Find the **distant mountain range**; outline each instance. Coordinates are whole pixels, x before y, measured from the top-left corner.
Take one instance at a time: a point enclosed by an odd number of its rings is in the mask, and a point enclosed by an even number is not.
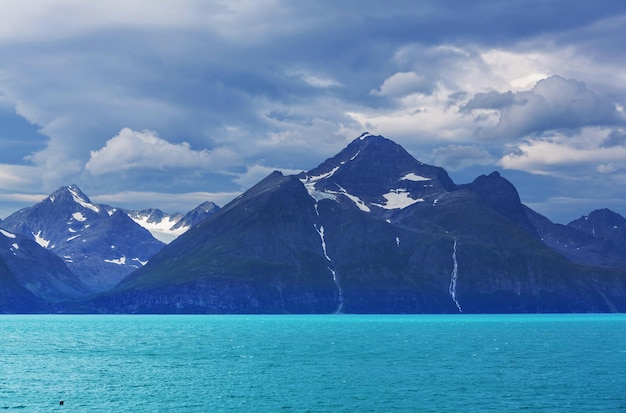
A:
[[[150,215],[142,215],[142,211],[127,211],[102,204],[94,204],[75,184],[58,189],[45,199],[33,206],[19,210],[0,222],[0,254],[17,283],[45,302],[56,302],[83,297],[110,289],[126,276],[143,265],[165,245],[154,236],[167,237],[182,233],[190,227],[220,209],[212,203],[204,203],[186,214],[168,215],[156,209],[150,210]],[[171,221],[171,225],[162,225],[167,220]]]
[[[609,210],[599,210],[566,225],[556,224],[522,204],[514,186],[497,172],[479,177],[469,184],[455,185],[444,169],[419,162],[400,146],[386,138],[365,133],[312,171],[286,176],[276,171],[221,209],[207,202],[187,214],[166,214],[158,210],[126,211],[93,203],[75,186],[61,188],[39,204],[19,211],[0,223],[0,300],[0,311],[120,312],[127,313],[405,313],[626,312],[626,219]],[[48,274],[37,275],[37,266],[48,268]],[[43,257],[28,261],[30,256]]]
[[[124,210],[125,213],[138,224],[150,231],[153,236],[162,242],[169,243],[190,228],[190,227],[207,218],[219,210],[219,208],[214,202],[206,201],[185,214],[179,213],[168,214],[158,209],[153,208],[141,210]]]

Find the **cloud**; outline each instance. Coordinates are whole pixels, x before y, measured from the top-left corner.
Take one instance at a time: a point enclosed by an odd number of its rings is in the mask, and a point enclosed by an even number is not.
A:
[[[334,87],[341,87],[342,84],[328,75],[313,74],[305,70],[288,70],[286,73],[287,76],[299,78],[303,81],[308,85],[314,88],[319,88],[324,89]]]
[[[490,152],[485,149],[476,146],[456,145],[449,145],[447,146],[434,149],[431,154],[429,160],[432,164],[443,167],[446,169],[453,171],[465,168],[466,167],[476,165],[493,165],[496,160]]]
[[[500,110],[510,106],[515,102],[514,98],[515,98],[514,94],[510,91],[503,93],[494,92],[482,93],[478,93],[460,108],[460,112],[467,113],[471,113],[471,111],[478,109],[495,109]]]
[[[429,155],[464,174],[469,163],[484,165],[490,154],[521,153],[519,145],[541,140],[581,151],[623,146],[623,111],[609,106],[626,107],[626,57],[620,40],[626,30],[626,5],[611,1],[601,7],[589,2],[554,1],[535,8],[521,2],[494,5],[494,1],[478,0],[469,7],[451,7],[447,2],[399,0],[389,4],[374,0],[321,2],[290,2],[282,0],[182,0],[172,3],[137,0],[86,2],[79,0],[5,0],[0,15],[0,103],[3,113],[26,119],[28,128],[13,136],[29,138],[30,146],[2,141],[2,164],[31,163],[24,191],[38,194],[74,182],[89,193],[134,191],[139,188],[152,192],[233,192],[251,184],[270,164],[295,170],[313,168],[365,130],[387,136],[422,158]],[[586,173],[614,177],[621,173],[623,162],[599,158],[583,165]],[[533,152],[535,170],[579,177],[570,165],[543,167]],[[601,128],[603,135],[590,149],[577,140],[577,134],[589,134],[589,128]],[[177,155],[167,158],[158,147]]]
[[[556,75],[540,81],[529,91],[513,93],[509,91],[504,93],[493,92],[476,94],[461,108],[461,112],[472,113],[479,109],[496,110],[500,116],[496,125],[492,127],[487,126],[479,130],[479,136],[490,139],[512,139],[532,135],[540,135],[548,131],[563,130],[574,131],[587,126],[615,126],[624,124],[624,119],[619,112],[615,103],[606,96],[598,94],[588,89],[584,83],[573,79],[565,79]]]
[[[44,171],[40,168],[30,166],[16,165],[0,164],[0,190],[6,190],[13,191],[28,188],[34,185],[37,180]]]
[[[184,192],[175,194],[163,192],[139,191],[123,191],[120,192],[96,195],[91,195],[90,198],[93,202],[102,203],[126,209],[144,209],[157,207],[167,212],[172,213],[177,212],[186,213],[198,205],[206,201],[211,201],[222,207],[233,199],[242,193],[238,191],[232,192]]]
[[[125,127],[115,136],[109,140],[103,148],[91,152],[90,158],[85,167],[86,170],[95,175],[134,169],[160,169],[181,168],[218,169],[233,163],[237,159],[236,155],[227,149],[218,149],[211,151],[205,150],[197,151],[192,149],[188,143],[172,144],[161,138],[155,133],[151,131],[138,132]]]
[[[432,85],[428,83],[425,77],[414,72],[399,72],[386,79],[378,89],[374,89],[370,91],[370,94],[378,96],[395,97],[405,96],[410,94],[419,92],[424,93],[429,91],[432,89]]]
[[[626,132],[622,129],[612,130],[607,136],[606,139],[602,141],[601,146],[603,147],[626,146]]]
[[[44,199],[49,195],[45,194],[33,194],[21,192],[0,192],[0,218],[5,218],[20,209],[27,205],[32,205]],[[13,189],[15,191],[23,191],[24,186]],[[0,227],[3,225],[0,221]]]
[[[586,128],[574,136],[554,135],[550,137],[532,138],[514,146],[512,150],[497,162],[503,168],[520,170],[536,174],[559,176],[566,176],[570,178],[583,177],[590,175],[596,175],[597,171],[604,174],[615,172],[622,169],[626,155],[626,146],[608,147],[602,145],[606,131],[595,128]]]

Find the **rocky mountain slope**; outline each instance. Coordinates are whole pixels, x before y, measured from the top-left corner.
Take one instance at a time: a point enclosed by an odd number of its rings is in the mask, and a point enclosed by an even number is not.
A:
[[[284,176],[276,171],[203,222],[190,229],[159,252],[150,262],[121,281],[114,289],[82,305],[82,311],[126,312],[299,313],[320,312],[379,313],[445,313],[626,311],[626,272],[622,269],[575,264],[541,238],[546,224],[521,204],[515,187],[497,173],[480,177],[468,185],[455,185],[443,169],[419,162],[398,145],[383,137],[364,134],[318,167],[297,176]]]
[[[16,282],[37,297],[48,302],[54,302],[79,297],[86,296],[90,290],[64,263],[58,256],[42,247],[32,240],[20,234],[16,234],[0,229],[0,256],[7,267],[14,276]]]
[[[548,218],[544,217],[527,207],[525,213],[533,224],[544,243],[553,250],[563,255],[572,261],[580,264],[619,268],[626,269],[626,219],[620,215],[607,209],[592,211],[589,215],[584,216],[565,225],[552,223]]]

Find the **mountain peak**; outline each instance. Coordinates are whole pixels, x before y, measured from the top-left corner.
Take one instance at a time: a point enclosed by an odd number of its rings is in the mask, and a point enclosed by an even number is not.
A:
[[[355,139],[345,148],[335,156],[326,160],[322,164],[310,171],[299,175],[299,177],[313,198],[317,200],[327,198],[352,202],[360,209],[366,212],[402,209],[419,202],[434,202],[443,193],[455,190],[456,186],[442,168],[427,165],[417,160],[400,145],[382,136],[370,134],[366,132]]]
[[[65,203],[69,202],[77,204],[96,213],[100,213],[100,207],[97,205],[92,203],[90,199],[84,194],[76,184],[70,184],[72,185],[64,186],[59,188],[46,198],[46,200],[52,203],[59,202]]]
[[[604,239],[609,241],[618,248],[626,248],[626,219],[619,214],[605,208],[593,211],[589,214],[571,222],[567,226],[576,229],[594,237]]]
[[[467,185],[469,189],[479,195],[482,201],[502,215],[508,218],[527,231],[537,237],[536,231],[528,219],[527,215],[516,188],[511,182],[501,176],[499,172],[495,171],[487,175],[482,175],[478,177],[471,183]]]

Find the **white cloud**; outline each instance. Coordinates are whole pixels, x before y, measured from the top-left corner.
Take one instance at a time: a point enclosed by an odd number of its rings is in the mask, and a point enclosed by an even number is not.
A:
[[[597,166],[596,170],[600,173],[611,173],[616,172],[618,168],[612,163],[607,163],[609,164],[602,164]]]
[[[429,85],[425,77],[414,72],[399,72],[386,79],[378,89],[374,89],[370,91],[370,94],[379,96],[396,97],[404,96],[418,92],[425,92],[429,90],[432,85]]]
[[[582,177],[596,174],[597,172],[608,173],[619,170],[616,165],[623,165],[626,158],[626,147],[622,146],[608,147],[601,146],[606,134],[606,130],[595,128],[585,128],[578,134],[572,136],[560,135],[530,139],[514,146],[514,149],[499,160],[498,164],[504,168],[520,170],[536,174],[559,176]]]
[[[0,190],[22,190],[33,185],[34,183],[38,182],[43,172],[41,168],[19,165],[0,164]]]
[[[405,139],[416,141],[432,142],[434,139],[445,142],[469,142],[472,138],[471,130],[475,127],[473,120],[458,114],[458,106],[449,107],[450,101],[449,96],[455,92],[440,84],[436,86],[432,94],[413,94],[400,98],[397,102],[397,107],[387,109],[373,108],[360,108],[360,110],[350,111],[346,114],[361,125],[361,130],[392,137],[400,143]]]
[[[598,94],[588,89],[584,83],[573,79],[565,79],[556,75],[540,81],[530,91],[498,93],[478,93],[461,108],[463,112],[477,113],[475,109],[490,110],[495,111],[499,116],[497,124],[481,124],[479,131],[479,137],[491,139],[504,139],[509,140],[525,136],[541,134],[547,131],[564,129],[573,130],[586,126],[601,125],[609,125],[616,126],[624,123],[624,119],[618,111],[616,106],[607,96]],[[482,118],[476,117],[477,122]]]
[[[212,151],[204,150],[199,151],[191,149],[188,143],[173,144],[159,137],[155,132],[149,131],[138,132],[125,127],[114,137],[109,140],[103,148],[91,152],[90,158],[85,167],[86,170],[95,175],[119,171],[135,169],[155,169],[184,168],[217,169],[230,165],[238,158],[230,149],[219,148]]]
[[[196,192],[178,193],[174,194],[168,193],[140,191],[124,191],[122,192],[89,196],[93,202],[106,204],[127,209],[137,209],[158,208],[168,213],[179,212],[186,213],[198,205],[206,201],[211,201],[222,207],[233,199],[241,194],[241,192]]]
[[[323,89],[333,87],[338,87],[342,86],[341,83],[332,78],[328,76],[323,76],[315,75],[308,73],[299,73],[298,76],[306,83],[310,86],[316,88],[321,88]]]

